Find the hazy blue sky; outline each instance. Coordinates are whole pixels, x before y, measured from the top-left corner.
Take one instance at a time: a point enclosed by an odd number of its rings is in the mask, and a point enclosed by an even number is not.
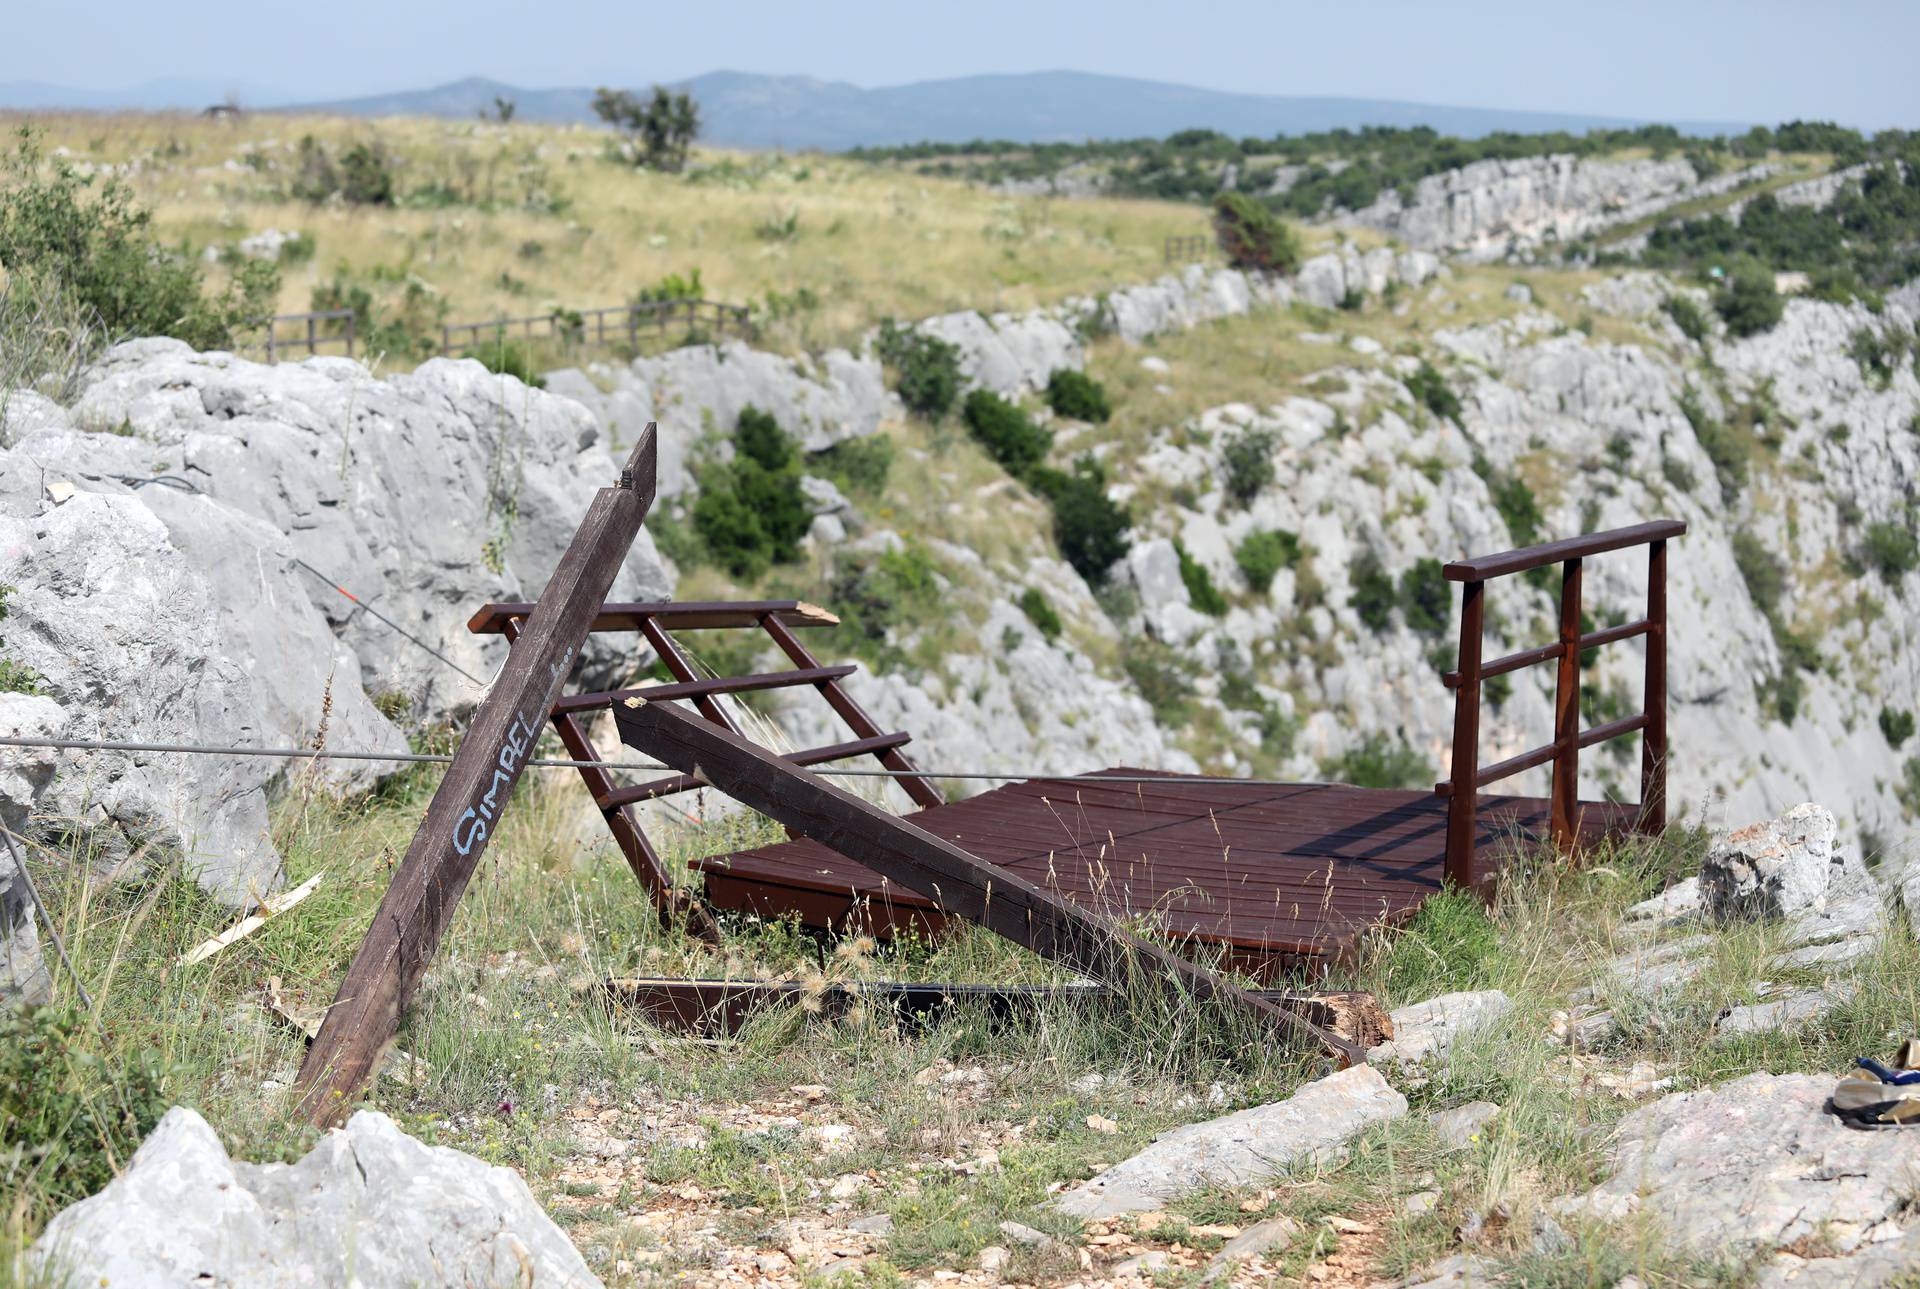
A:
[[[720,69],[805,74],[869,86],[980,72],[1070,68],[1272,94],[1324,94],[1672,119],[1765,120],[1830,117],[1861,126],[1920,126],[1920,3],[1911,0],[1828,0],[1821,4],[1752,0],[1592,0],[1580,4],[1511,0],[1350,0],[1346,2],[973,0],[949,5],[861,0],[645,3],[634,0],[467,0],[427,5],[398,0],[327,0],[311,5],[238,6],[185,0],[5,0],[7,39],[0,46],[0,80],[102,87],[180,76],[310,98],[413,87],[478,73],[524,85],[638,84]]]

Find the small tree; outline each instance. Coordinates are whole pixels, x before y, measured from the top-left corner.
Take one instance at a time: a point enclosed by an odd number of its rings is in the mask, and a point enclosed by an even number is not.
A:
[[[1237,191],[1226,191],[1215,196],[1213,208],[1214,226],[1219,245],[1232,267],[1277,273],[1290,273],[1296,270],[1300,260],[1299,247],[1290,228],[1269,209],[1255,199]]]
[[[1784,305],[1776,289],[1772,274],[1762,265],[1750,262],[1739,266],[1714,296],[1714,306],[1724,321],[1730,334],[1741,338],[1767,331],[1780,321],[1784,311]]]
[[[670,91],[656,84],[644,103],[629,91],[597,88],[592,104],[595,114],[622,133],[629,149],[639,163],[674,174],[684,168],[691,144],[701,128],[698,106],[688,93]]]

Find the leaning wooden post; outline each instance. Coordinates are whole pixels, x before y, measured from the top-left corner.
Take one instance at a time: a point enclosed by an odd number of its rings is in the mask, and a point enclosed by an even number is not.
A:
[[[1644,728],[1641,785],[1641,826],[1644,831],[1657,834],[1665,829],[1667,794],[1667,635],[1668,625],[1666,595],[1667,565],[1667,543],[1663,538],[1649,543],[1648,598],[1646,616],[1649,626],[1645,650],[1644,707],[1648,725]]]
[[[533,749],[563,685],[654,498],[656,481],[656,425],[648,423],[616,485],[601,489],[524,626],[498,679],[478,710],[375,914],[372,924],[305,1058],[299,1077],[302,1115],[318,1127],[334,1122],[351,1106],[391,1041]]]
[[[1460,679],[1456,702],[1444,866],[1446,884],[1469,890],[1475,887],[1476,786],[1484,615],[1484,581],[1464,582],[1457,668]]]
[[[1554,754],[1550,796],[1550,836],[1560,853],[1571,855],[1576,848],[1579,827],[1578,810],[1578,779],[1581,679],[1580,639],[1581,634],[1583,561],[1577,557],[1564,561],[1560,605],[1559,654],[1556,684]]]
[[[1291,1011],[1274,1005],[1076,905],[786,761],[776,754],[671,703],[630,697],[613,709],[623,742],[715,787],[738,801],[935,902],[943,909],[1122,992],[1134,985],[1160,990],[1171,1008],[1184,1008],[1196,1000],[1213,1000],[1233,1006],[1287,1035],[1311,1042],[1348,1066],[1365,1060],[1365,1049]]]

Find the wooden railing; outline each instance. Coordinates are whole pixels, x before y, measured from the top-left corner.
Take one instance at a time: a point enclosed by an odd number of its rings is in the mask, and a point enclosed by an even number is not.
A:
[[[503,342],[511,333],[530,338],[540,335],[578,343],[605,346],[610,338],[636,345],[643,331],[662,334],[677,321],[683,321],[689,330],[705,325],[721,335],[730,330],[744,339],[752,337],[751,308],[698,299],[679,299],[643,302],[581,311],[565,311],[515,318],[501,317],[491,321],[448,324],[441,326],[441,352],[445,354],[477,346],[485,336]]]
[[[1578,791],[1580,750],[1638,732],[1643,736],[1639,828],[1658,833],[1665,824],[1667,731],[1667,541],[1686,533],[1684,521],[1662,520],[1445,565],[1444,577],[1464,584],[1457,670],[1443,674],[1443,682],[1457,694],[1450,779],[1437,785],[1435,793],[1449,798],[1445,862],[1447,883],[1469,889],[1475,886],[1476,807],[1479,790],[1530,769],[1552,764],[1548,827],[1555,846],[1568,854],[1575,848],[1581,824]],[[1485,680],[1549,661],[1558,661],[1553,741],[1482,769],[1478,759],[1481,688]],[[1561,565],[1559,636],[1556,642],[1482,662],[1486,582],[1554,564]],[[1583,731],[1580,727],[1581,657],[1586,650],[1644,636],[1646,640],[1643,711]],[[1639,546],[1648,547],[1648,598],[1644,618],[1593,632],[1582,632],[1582,569],[1586,557]]]
[[[1168,264],[1190,263],[1206,259],[1213,240],[1203,235],[1168,236],[1164,242],[1163,261]]]
[[[275,316],[267,320],[264,345],[267,363],[275,362],[281,349],[304,348],[308,357],[316,355],[326,344],[343,344],[345,357],[352,357],[354,353],[355,331],[355,316],[351,308]],[[297,329],[293,336],[283,338],[279,333],[282,324],[304,324],[304,335]],[[343,331],[322,333],[320,323],[343,322]]]

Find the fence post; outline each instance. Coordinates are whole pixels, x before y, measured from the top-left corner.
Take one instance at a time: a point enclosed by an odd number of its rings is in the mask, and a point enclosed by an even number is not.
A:
[[[1451,770],[1452,791],[1449,799],[1443,876],[1448,885],[1470,890],[1475,886],[1474,850],[1476,829],[1478,724],[1480,711],[1482,638],[1484,621],[1484,581],[1464,582],[1457,668],[1461,677],[1456,702]]]
[[[1580,641],[1583,562],[1579,557],[1564,561],[1560,606],[1560,634],[1561,651],[1557,676],[1555,708],[1555,755],[1553,763],[1550,810],[1550,832],[1555,845],[1565,855],[1575,851],[1579,832],[1578,785],[1581,679]]]
[[[276,351],[275,340],[277,327],[275,319],[270,318],[267,323],[266,352],[267,363],[271,365],[275,362],[275,355]]]
[[[355,338],[355,331],[357,315],[349,310],[345,319],[345,340],[346,356],[350,359],[354,356]]]
[[[1645,654],[1644,704],[1648,722],[1644,730],[1641,784],[1641,828],[1655,835],[1664,829],[1666,818],[1667,750],[1667,668],[1666,541],[1662,539],[1649,542],[1648,598],[1646,616],[1649,625]]]

